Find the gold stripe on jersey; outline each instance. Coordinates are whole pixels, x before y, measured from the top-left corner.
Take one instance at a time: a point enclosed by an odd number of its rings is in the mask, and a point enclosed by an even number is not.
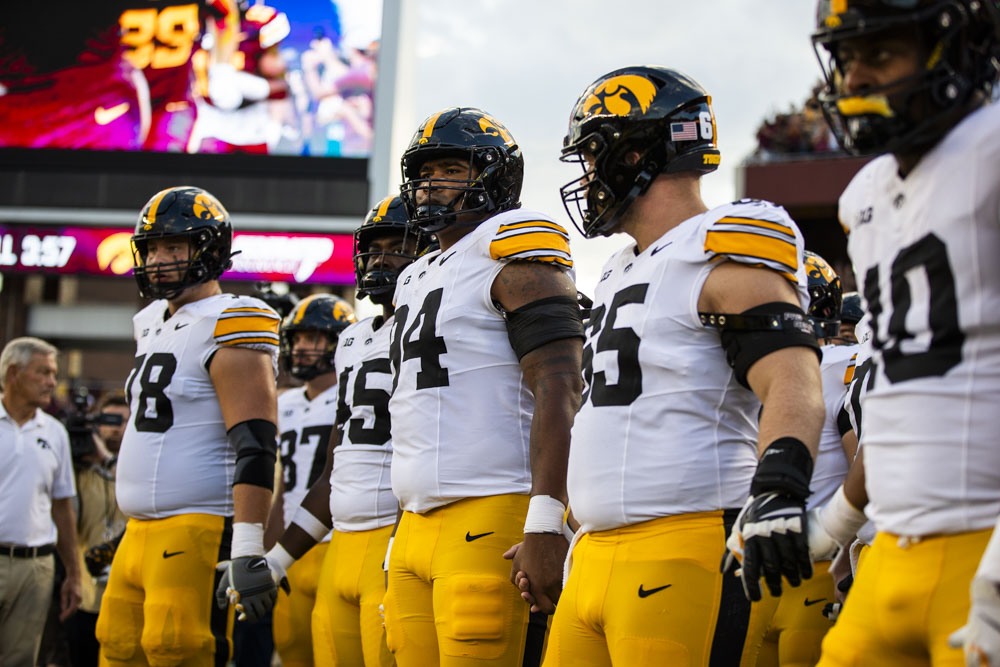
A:
[[[496,260],[526,260],[546,262],[569,268],[573,266],[568,237],[565,229],[553,222],[545,221],[526,221],[501,226],[490,245],[491,257]]]
[[[853,380],[856,367],[857,354],[856,353],[850,358],[849,364],[845,370],[844,381],[844,385],[846,386],[850,385]]]
[[[737,217],[723,217],[713,223],[713,227],[717,225],[743,225],[762,228],[780,232],[785,234],[794,239],[794,234],[793,230],[784,224],[768,220]]]
[[[793,238],[779,238],[773,231],[750,232],[741,224],[741,230],[709,229],[706,234],[704,249],[715,255],[724,255],[736,261],[748,264],[760,264],[777,271],[793,282],[797,282],[793,276],[798,271],[799,253]]]
[[[217,344],[228,346],[257,345],[261,344],[277,346],[279,341],[278,331],[280,324],[280,319],[275,312],[265,308],[249,307],[238,307],[225,310],[219,317],[213,334]]]
[[[264,316],[244,316],[222,319],[218,319],[214,332],[214,337],[218,337],[240,332],[269,332],[277,333],[278,329],[278,321]]]

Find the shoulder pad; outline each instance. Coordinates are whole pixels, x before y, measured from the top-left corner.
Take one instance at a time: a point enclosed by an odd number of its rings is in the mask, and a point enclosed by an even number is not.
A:
[[[505,222],[499,225],[490,242],[490,258],[503,262],[517,260],[537,261],[554,265],[566,269],[571,269],[573,265],[569,244],[569,235],[565,228],[553,221],[539,217]]]
[[[721,216],[706,226],[704,249],[711,259],[721,256],[741,263],[769,268],[778,272],[794,284],[798,284],[797,274],[801,263],[800,233],[794,223],[783,210],[775,206],[741,206],[737,203],[726,209]]]
[[[279,341],[278,331],[280,326],[280,318],[275,311],[259,300],[249,297],[240,297],[225,303],[225,307],[218,316],[213,335],[217,344],[228,346],[244,346],[256,349],[267,349],[272,345],[276,351]]]

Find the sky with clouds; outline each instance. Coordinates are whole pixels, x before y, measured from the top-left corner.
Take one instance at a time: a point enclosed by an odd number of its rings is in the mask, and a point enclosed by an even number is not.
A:
[[[735,167],[756,148],[755,132],[764,117],[804,102],[820,75],[809,37],[815,20],[814,0],[701,0],[685,2],[669,0],[399,0],[406,4],[401,75],[407,77],[405,100],[397,99],[397,119],[412,126],[403,143],[424,117],[449,106],[475,106],[486,110],[506,125],[524,151],[526,165],[522,205],[545,212],[572,228],[559,196],[559,187],[579,174],[579,168],[557,161],[571,110],[576,99],[591,82],[607,72],[631,64],[655,64],[681,70],[701,83],[713,97],[722,161],[719,171],[703,178],[703,196],[709,207],[731,201],[736,193]],[[589,241],[573,230],[572,246],[580,289],[591,294],[606,258],[630,240],[622,235]]]

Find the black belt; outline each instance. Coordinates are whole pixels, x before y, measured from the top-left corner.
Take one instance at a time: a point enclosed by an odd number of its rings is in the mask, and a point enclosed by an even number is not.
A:
[[[10,556],[16,558],[32,558],[46,556],[55,552],[55,546],[52,544],[40,545],[42,546],[31,547],[4,545],[0,545],[0,556]]]

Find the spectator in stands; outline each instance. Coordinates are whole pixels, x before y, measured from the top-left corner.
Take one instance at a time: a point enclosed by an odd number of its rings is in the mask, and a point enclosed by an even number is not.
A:
[[[51,399],[56,382],[56,348],[38,338],[18,338],[9,342],[0,354],[0,375],[4,393],[0,401],[0,447],[5,463],[0,469],[0,665],[34,665],[52,589],[54,568],[52,553],[57,550],[68,571],[61,589],[61,620],[68,618],[80,603],[80,571],[76,550],[75,515],[71,502],[75,492],[68,435],[62,424],[41,410]]]
[[[77,531],[80,565],[84,563],[83,554],[89,547],[111,541],[124,531],[126,519],[117,506],[115,492],[115,466],[124,431],[130,412],[124,393],[119,391],[104,394],[97,404],[95,414],[110,422],[109,416],[119,417],[120,424],[98,424],[96,437],[92,437],[90,450],[75,454],[76,485],[78,490],[78,511],[79,519]],[[82,597],[78,613],[67,621],[66,628],[73,667],[96,667],[98,663],[99,645],[95,636],[96,623],[107,578],[107,570],[102,573],[84,573],[82,577]]]

